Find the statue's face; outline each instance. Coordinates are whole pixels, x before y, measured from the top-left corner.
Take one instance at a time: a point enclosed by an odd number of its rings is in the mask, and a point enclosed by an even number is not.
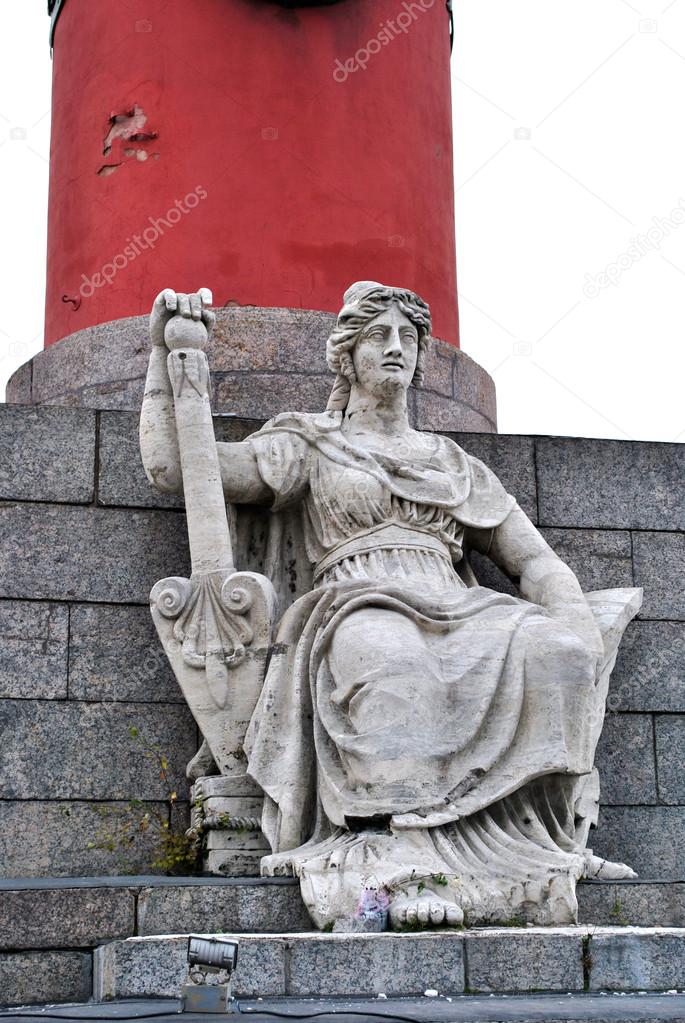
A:
[[[394,302],[390,308],[372,319],[362,330],[352,352],[353,364],[358,383],[363,389],[380,396],[388,391],[401,387],[407,389],[411,383],[416,369],[418,354],[418,333],[416,328]]]

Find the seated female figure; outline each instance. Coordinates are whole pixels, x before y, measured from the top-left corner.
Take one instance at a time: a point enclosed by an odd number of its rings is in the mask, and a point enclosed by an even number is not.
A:
[[[314,586],[285,611],[245,746],[249,773],[266,793],[263,829],[273,851],[262,863],[263,874],[296,873],[310,913],[320,928],[363,914],[365,890],[388,908],[391,924],[456,925],[464,920],[497,922],[519,914],[537,922],[568,922],[576,918],[575,881],[598,870],[598,862],[585,847],[598,792],[593,763],[597,733],[598,673],[606,660],[602,637],[580,584],[489,469],[444,436],[411,429],[407,409],[407,388],[421,382],[431,324],[428,306],[410,291],[362,281],[349,289],[326,351],[336,379],[327,412],[319,414],[283,413],[243,443],[218,445],[225,495],[229,503],[269,503],[274,511],[297,508]],[[478,586],[467,558],[470,551],[483,552],[518,585],[518,598]],[[197,316],[197,299],[165,293],[153,309],[153,332],[180,303]],[[178,490],[178,466],[171,463],[154,473],[156,485]],[[604,876],[629,876],[629,868],[604,863]]]

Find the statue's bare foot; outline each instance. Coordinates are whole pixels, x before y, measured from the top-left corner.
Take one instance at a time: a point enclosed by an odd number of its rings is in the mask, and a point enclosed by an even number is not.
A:
[[[627,865],[619,862],[615,862],[603,859],[586,850],[585,858],[586,866],[584,876],[587,878],[593,878],[603,880],[621,880],[634,878],[638,876],[636,872]]]
[[[459,926],[463,923],[464,915],[460,907],[451,902],[447,901],[429,890],[421,892],[399,895],[391,902],[389,909],[390,922],[393,929],[401,929],[407,927],[423,927],[428,928],[444,926],[453,927]]]

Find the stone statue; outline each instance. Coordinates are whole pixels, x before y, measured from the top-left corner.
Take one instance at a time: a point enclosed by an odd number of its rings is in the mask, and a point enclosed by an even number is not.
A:
[[[445,437],[410,428],[406,391],[421,384],[432,321],[427,303],[408,290],[362,281],[350,287],[327,346],[328,363],[336,376],[326,412],[281,414],[240,444],[214,442],[205,343],[214,323],[207,290],[186,296],[167,290],[156,299],[151,316],[152,351],[141,420],[141,451],[149,480],[164,492],[185,493],[193,572],[191,578],[162,580],[150,598],[157,629],[206,742],[188,768],[194,784],[195,834],[203,837],[207,871],[236,873],[260,858],[262,875],[297,875],[311,917],[318,927],[344,929],[498,923],[519,919],[545,924],[576,921],[575,883],[580,877],[634,877],[630,867],[598,859],[587,847],[589,828],[596,820],[599,787],[594,762],[609,680],[622,632],[641,604],[639,589],[586,593],[488,467]],[[479,586],[468,558],[473,550],[486,555],[518,585],[516,598]]]

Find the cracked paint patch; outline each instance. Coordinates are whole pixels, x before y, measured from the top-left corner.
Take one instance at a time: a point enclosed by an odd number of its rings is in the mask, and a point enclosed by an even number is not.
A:
[[[150,153],[147,149],[138,147],[157,139],[158,134],[146,129],[148,118],[141,106],[135,105],[132,110],[118,114],[112,114],[109,119],[109,130],[103,142],[103,156],[110,156],[114,148],[120,149],[124,158],[115,162],[103,164],[97,172],[98,176],[105,177],[115,173],[127,160],[133,159],[141,163],[146,162],[150,156],[154,159],[159,159],[159,153]],[[130,143],[139,143],[132,147]]]

